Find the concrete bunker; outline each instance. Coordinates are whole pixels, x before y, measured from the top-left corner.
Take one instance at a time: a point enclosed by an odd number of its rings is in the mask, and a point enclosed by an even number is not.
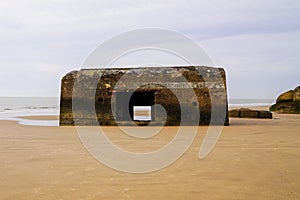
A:
[[[160,125],[190,125],[197,113],[200,114],[198,125],[206,125],[210,124],[219,125],[228,125],[228,109],[226,83],[226,77],[224,69],[204,66],[190,66],[186,67],[124,68],[92,69],[84,69],[77,71],[73,71],[67,74],[62,78],[61,89],[60,114],[60,125],[129,125],[135,124],[140,125],[146,125],[150,123]],[[190,98],[188,92],[190,89],[194,92],[196,98]],[[155,105],[159,105],[164,108],[163,112]],[[182,104],[178,98],[179,95],[184,100]],[[75,109],[73,105],[79,105]],[[162,114],[166,114],[166,120],[164,115]]]

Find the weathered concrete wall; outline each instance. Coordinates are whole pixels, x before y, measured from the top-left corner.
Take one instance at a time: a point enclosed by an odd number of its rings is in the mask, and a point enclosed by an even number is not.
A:
[[[253,118],[268,119],[272,119],[273,114],[269,111],[261,110],[254,110],[246,108],[241,108],[239,109],[234,109],[229,111],[229,117],[242,118]]]
[[[225,121],[222,115],[214,117],[212,123],[218,125],[229,125],[228,116],[228,110],[225,72],[222,68],[202,67],[175,67],[145,68],[132,68],[90,69],[86,69],[78,71],[73,71],[67,74],[62,78],[61,87],[60,118],[60,125],[77,125],[116,125],[113,113],[114,110],[116,116],[120,115],[120,109],[129,109],[116,102],[116,96],[121,93],[144,92],[149,92],[154,94],[154,102],[150,105],[158,104],[162,105],[167,113],[166,125],[178,125],[181,123],[188,126],[190,120],[191,122],[200,111],[200,116],[199,125],[205,125],[211,123],[212,103],[212,98],[215,111],[215,113],[221,113],[225,108]],[[160,110],[154,110],[154,122],[158,124],[163,120]],[[190,90],[195,92],[197,98],[190,98]],[[75,101],[77,106],[75,111],[72,105]],[[126,120],[123,119],[121,123],[126,124]],[[145,124],[145,122],[135,122],[139,124]],[[74,112],[76,112],[76,116],[74,120],[74,116]],[[184,100],[180,103],[180,98]]]

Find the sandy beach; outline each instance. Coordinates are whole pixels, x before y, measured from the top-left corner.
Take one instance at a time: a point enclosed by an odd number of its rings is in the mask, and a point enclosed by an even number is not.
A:
[[[277,1],[175,0],[145,0],[73,1],[67,0],[53,1],[47,0],[5,1],[0,2],[0,167],[0,200],[300,200],[300,19],[300,0]]]
[[[300,115],[294,115],[274,114],[274,119],[244,119],[230,118],[230,126],[224,127],[221,137],[212,152],[205,159],[199,160],[198,155],[200,146],[208,126],[199,127],[197,135],[192,145],[181,158],[168,167],[156,172],[143,174],[130,174],[116,171],[105,166],[93,158],[86,150],[81,143],[74,127],[45,127],[20,125],[14,121],[0,121],[0,145],[1,169],[0,182],[1,186],[0,199],[123,199],[290,199],[300,199]],[[117,127],[106,127],[105,131],[110,139],[121,147],[130,151],[145,152],[155,150],[170,141],[178,127],[165,127],[161,133],[149,140],[140,140],[129,142],[128,137],[121,133]],[[27,119],[56,119],[53,115],[49,118],[38,116]]]

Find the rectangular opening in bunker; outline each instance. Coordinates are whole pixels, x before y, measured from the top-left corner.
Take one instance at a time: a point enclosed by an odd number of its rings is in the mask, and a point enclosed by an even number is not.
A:
[[[133,106],[133,120],[140,121],[151,121],[151,106]]]

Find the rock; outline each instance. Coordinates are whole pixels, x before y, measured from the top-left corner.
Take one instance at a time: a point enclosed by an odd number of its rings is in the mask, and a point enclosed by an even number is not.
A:
[[[247,108],[241,108],[239,109],[234,109],[229,111],[229,117],[246,118],[255,118],[268,119],[272,119],[272,113],[269,111],[256,110],[252,110]]]
[[[295,102],[296,101],[300,101],[300,86],[296,87],[294,90],[293,101]]]
[[[290,90],[282,94],[277,98],[276,103],[282,102],[293,101],[294,95],[294,91],[292,90]]]
[[[294,101],[290,102],[283,102],[277,103],[273,105],[270,107],[270,111],[278,113],[287,114],[300,114],[300,101]]]
[[[270,111],[276,112],[276,113],[295,114],[300,114],[300,86],[299,86],[292,90],[285,92],[278,97],[275,104],[270,107]]]

